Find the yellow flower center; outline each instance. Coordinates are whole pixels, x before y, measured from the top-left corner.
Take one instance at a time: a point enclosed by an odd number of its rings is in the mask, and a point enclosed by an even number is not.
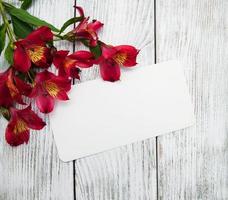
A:
[[[18,120],[17,120],[16,124],[13,130],[14,134],[18,134],[28,130],[27,124],[22,120],[20,119]]]
[[[126,61],[127,57],[127,54],[123,53],[117,53],[114,57],[113,59],[120,65],[124,65],[122,64]]]
[[[7,79],[6,84],[9,90],[11,97],[14,97],[19,94],[19,91],[14,84],[12,78],[8,78],[8,81]]]
[[[60,90],[58,86],[54,83],[50,81],[46,81],[45,83],[44,81],[44,86],[46,90],[52,97],[56,97]]]
[[[74,65],[76,61],[72,59],[66,58],[64,62],[64,67],[65,69],[69,68]]]
[[[34,47],[33,47],[28,50],[28,54],[32,62],[35,63],[41,60],[44,56],[45,51],[45,47],[40,46],[36,46]]]

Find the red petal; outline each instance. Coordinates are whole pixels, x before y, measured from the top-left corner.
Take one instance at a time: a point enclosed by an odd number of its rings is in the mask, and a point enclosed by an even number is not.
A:
[[[23,103],[22,95],[19,90],[16,86],[14,80],[14,76],[15,76],[12,69],[11,69],[7,72],[9,72],[8,77],[7,81],[6,79],[6,84],[9,90],[9,92],[11,96],[11,98],[20,104],[25,105],[24,101]]]
[[[41,85],[36,83],[31,92],[29,95],[30,98],[34,98],[38,96],[39,96],[39,94],[43,93],[43,91]]]
[[[52,58],[51,49],[44,46],[30,45],[27,49],[26,51],[28,55],[30,60],[37,66],[43,68],[48,68],[51,64],[53,59]]]
[[[29,96],[30,92],[31,94],[32,88],[29,84],[28,84],[23,81],[19,78],[15,76],[14,79],[16,86],[22,95]]]
[[[93,22],[88,24],[88,28],[94,30],[92,31],[96,31],[100,29],[104,24],[99,21],[95,20],[93,20]]]
[[[106,59],[113,58],[113,57],[116,53],[117,51],[114,47],[106,45],[102,45],[102,56]]]
[[[121,46],[116,46],[115,48],[117,51],[117,55],[120,54],[120,55],[122,54],[126,56],[126,58],[124,62],[123,63],[122,62],[123,66],[127,67],[131,67],[136,65],[137,64],[136,59],[139,52],[135,47],[128,45],[119,45]]]
[[[66,80],[69,76],[69,74],[67,74],[64,68],[59,68],[58,72],[58,76],[64,78],[66,78]]]
[[[69,100],[69,98],[65,91],[60,91],[59,93],[58,91],[57,97],[59,100],[63,100],[64,101]]]
[[[81,17],[84,17],[84,12],[82,7],[76,6],[75,7],[78,11]]]
[[[5,84],[4,85],[0,85],[0,106],[7,107],[9,107],[13,105],[13,100],[11,96],[8,88],[7,88]]]
[[[57,68],[59,68],[63,65],[63,61],[64,61],[69,52],[70,51],[66,51],[63,50],[59,51],[58,51],[54,54],[53,63]]]
[[[29,139],[29,130],[24,131],[19,134],[15,134],[14,131],[14,126],[11,126],[13,125],[9,123],[6,130],[5,137],[6,140],[8,144],[10,144],[12,146],[16,146],[20,145],[24,143],[28,143]]]
[[[26,123],[22,119],[18,117],[18,112],[21,111],[15,108],[10,108],[11,118],[8,125],[6,129],[6,132],[5,137],[7,142],[12,146],[17,146],[26,142],[27,143],[29,139],[29,129]]]
[[[88,68],[92,66],[94,62],[94,58],[92,53],[87,51],[85,51],[81,50],[83,51],[78,51],[68,56],[71,59],[75,59],[76,61],[76,65],[82,68]]]
[[[114,60],[111,59],[103,61],[100,65],[100,73],[103,79],[103,80],[113,82],[118,81],[120,78],[120,68],[119,66]]]
[[[52,41],[53,39],[53,33],[52,33],[50,28],[45,26],[43,26],[39,28],[34,31],[27,36],[26,40],[30,42],[32,44],[43,44],[49,41]]]
[[[77,34],[79,32],[85,32],[88,24],[89,17],[85,18],[84,18],[73,31],[73,33]]]
[[[36,74],[35,81],[37,83],[42,83],[42,82],[50,79],[56,77],[54,74],[46,70],[42,72]]]
[[[68,58],[79,60],[88,59],[92,59],[93,58],[93,54],[91,52],[82,50],[80,51],[75,52],[67,57],[70,57]]]
[[[42,113],[47,113],[45,114],[52,112],[54,108],[54,98],[49,95],[41,95],[37,97],[36,100],[36,104],[39,109]]]
[[[49,81],[51,82],[55,84],[56,84],[59,89],[64,91],[67,92],[71,89],[71,80],[61,77],[57,76],[51,80]]]
[[[72,67],[74,68],[71,68],[69,73],[71,78],[74,78],[80,80],[80,69],[76,67]]]
[[[93,38],[91,34],[85,30],[84,29],[79,31],[76,33],[76,39],[78,40],[83,39],[92,40]]]
[[[12,106],[13,102],[13,101],[8,88],[6,84],[7,79],[8,79],[9,72],[8,70],[2,73],[0,73],[0,106],[7,107],[8,107]]]
[[[26,108],[22,110],[18,111],[18,116],[25,121],[29,128],[36,130],[41,130],[46,124],[35,112],[31,110],[31,105]]]
[[[31,66],[31,62],[28,55],[27,54],[25,50],[25,49],[20,46],[19,46],[15,49],[14,54],[14,68],[18,70],[19,71],[23,72],[27,72],[30,68]]]

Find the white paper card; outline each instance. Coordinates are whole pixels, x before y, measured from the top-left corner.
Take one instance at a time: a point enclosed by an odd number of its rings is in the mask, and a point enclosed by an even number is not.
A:
[[[127,72],[122,73],[121,80],[115,83],[105,82],[100,79],[90,81],[75,85],[72,89],[69,95],[71,100],[67,102],[59,102],[56,107],[55,111],[51,115],[51,124],[60,159],[64,161],[69,161],[131,143],[187,127],[193,125],[194,121],[194,116],[193,109],[183,73],[181,64],[176,61],[171,61],[154,65],[128,69]]]

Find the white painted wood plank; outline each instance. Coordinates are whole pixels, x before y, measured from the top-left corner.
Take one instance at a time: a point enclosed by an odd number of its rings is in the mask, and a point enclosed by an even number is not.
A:
[[[32,131],[30,141],[28,145],[24,145],[16,148],[13,148],[6,144],[4,137],[5,126],[4,122],[0,120],[0,177],[0,199],[9,200],[44,200],[49,199],[70,200],[74,199],[73,194],[73,163],[71,162],[66,164],[60,161],[58,157],[55,145],[49,125],[41,132]],[[74,15],[73,5],[75,4],[73,0],[66,1],[46,0],[36,0],[30,11],[31,13],[50,22],[55,24],[58,27],[66,20]],[[57,47],[72,49],[72,44],[67,43],[63,43]],[[20,1],[14,0],[15,4]]]
[[[123,147],[82,159],[76,161],[75,170],[76,168],[76,199],[79,200],[103,200],[111,199],[114,200],[124,200],[128,199],[135,200],[144,199],[151,200],[156,198],[156,163],[155,138],[152,139]],[[100,33],[100,37],[103,41],[114,45],[125,44],[135,45],[136,47],[141,49],[139,60],[140,65],[152,64],[154,60],[153,27],[153,1],[145,0],[140,1],[136,0],[118,0],[114,1],[110,0],[77,0],[77,5],[84,7],[86,15],[90,15],[91,19],[95,18],[105,23],[104,28]],[[98,77],[98,69],[92,69],[82,74],[82,81]]]
[[[175,58],[179,58],[186,64],[185,68],[185,72],[195,107],[197,122],[193,128],[167,135],[158,138],[159,195],[159,199],[204,199],[210,200],[214,199],[223,200],[228,199],[228,136],[227,132],[228,106],[228,67],[227,52],[228,40],[227,6],[227,1],[221,0],[157,0],[157,55],[158,61],[163,61]]]
[[[92,156],[82,159],[76,160],[76,199],[79,200],[98,200],[96,199],[103,200],[109,199],[116,200],[123,200],[128,199],[135,200],[144,199],[151,200],[156,198],[156,168],[155,139],[151,139],[143,142],[139,142],[135,144],[126,146]]]

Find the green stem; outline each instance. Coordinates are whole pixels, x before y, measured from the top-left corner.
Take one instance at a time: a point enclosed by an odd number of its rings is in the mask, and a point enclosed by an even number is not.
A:
[[[29,71],[28,70],[27,74],[32,84],[33,82],[34,84],[34,81]]]
[[[3,4],[2,0],[0,0],[0,13],[3,19],[3,21],[6,27],[7,33],[8,36],[10,41],[12,42],[10,43],[14,43],[15,41],[15,36],[13,31],[8,21],[5,10]]]
[[[63,40],[64,39],[62,35],[54,34],[55,37],[60,39]]]

